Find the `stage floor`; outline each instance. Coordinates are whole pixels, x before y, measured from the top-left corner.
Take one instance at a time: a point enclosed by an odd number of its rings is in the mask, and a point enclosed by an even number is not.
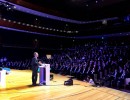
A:
[[[93,87],[89,84],[88,83],[76,80],[73,80],[74,85],[72,86],[64,86],[64,81],[66,81],[67,80],[69,76],[63,76],[58,74],[54,74],[54,79],[49,83],[51,83],[50,86],[31,86],[31,71],[27,70],[11,70],[11,73],[8,75],[6,75],[6,85],[5,87],[1,87],[0,85],[0,100],[130,100],[130,93],[128,93],[105,87]],[[38,84],[38,81],[37,82]]]

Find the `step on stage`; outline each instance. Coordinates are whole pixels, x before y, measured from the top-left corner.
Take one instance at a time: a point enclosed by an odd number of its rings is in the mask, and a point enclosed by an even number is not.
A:
[[[130,93],[128,93],[105,87],[93,87],[89,84],[85,82],[80,81],[73,79],[73,85],[69,86],[65,86],[64,84],[64,81],[68,80],[68,77],[70,76],[63,76],[58,74],[54,74],[54,78],[51,82],[50,80],[50,85],[42,86],[32,86],[31,79],[31,71],[27,70],[12,70],[10,74],[8,75],[6,75],[6,87],[1,87],[0,85],[0,100],[130,100]],[[37,82],[39,82],[38,80]]]

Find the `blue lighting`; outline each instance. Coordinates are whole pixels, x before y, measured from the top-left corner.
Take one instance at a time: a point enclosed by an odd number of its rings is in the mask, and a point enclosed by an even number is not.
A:
[[[40,35],[44,36],[53,37],[66,38],[68,37],[65,36],[61,36],[57,35],[49,34],[42,33],[29,31],[25,30],[12,28],[1,26],[0,27],[2,29],[10,30],[14,31],[23,32],[27,33]],[[71,38],[71,37],[70,36],[70,38]]]
[[[91,21],[82,21],[70,19],[56,16],[48,14],[34,10],[24,7],[21,6],[10,2],[7,3],[11,3],[10,4],[15,6],[15,10],[17,10],[23,12],[28,13],[39,16],[52,19],[66,22],[80,24],[87,24],[91,23],[102,22],[103,20],[107,20],[107,21],[111,20],[115,20],[119,18],[118,17],[108,18],[99,20]],[[5,0],[0,0],[0,1],[4,2],[8,2]]]
[[[124,18],[125,23],[126,22],[130,22],[130,15],[129,15],[125,17]]]

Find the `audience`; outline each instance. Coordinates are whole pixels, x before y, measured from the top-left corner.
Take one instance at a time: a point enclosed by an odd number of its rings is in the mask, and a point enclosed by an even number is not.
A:
[[[123,87],[125,78],[126,78],[130,77],[130,66],[129,55],[128,57],[129,53],[128,50],[129,50],[128,46],[124,45],[121,45],[120,47],[120,43],[115,45],[113,44],[115,43],[109,44],[106,42],[97,43],[99,42],[96,43],[89,43],[84,46],[80,46],[72,48],[70,48],[66,50],[61,54],[54,54],[52,60],[51,58],[50,63],[52,68],[52,72],[57,73],[64,75],[71,75],[80,80],[84,80],[85,81],[89,75],[92,78],[96,84],[100,82],[98,81],[103,82],[99,84],[101,84],[107,86],[121,88]]]
[[[43,57],[42,59],[44,62],[45,63],[49,63],[51,66],[51,72],[64,75],[71,75],[78,79],[79,80],[89,81],[89,79],[87,78],[91,77],[91,78],[95,84],[100,83],[98,84],[116,88],[123,88],[125,79],[128,78],[130,78],[130,69],[129,52],[129,47],[120,43],[110,43],[102,41],[100,42],[90,42],[86,44],[83,46],[76,46],[72,48],[68,48],[62,51],[62,53],[57,54],[53,54],[51,59],[47,59],[47,57]],[[12,60],[6,58],[6,57],[2,57],[1,56],[0,61],[1,66],[3,66],[15,69],[31,69],[30,64],[30,59],[20,60]]]

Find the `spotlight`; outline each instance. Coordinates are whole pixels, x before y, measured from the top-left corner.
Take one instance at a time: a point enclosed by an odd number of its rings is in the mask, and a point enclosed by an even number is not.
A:
[[[37,27],[41,29],[42,27],[41,26]]]
[[[28,23],[27,26],[30,26]]]
[[[21,24],[21,22],[18,22],[18,24]]]
[[[11,22],[11,20],[8,20],[8,22]]]
[[[30,26],[33,27],[33,25]]]
[[[107,20],[103,20],[102,23],[103,25],[107,25]]]
[[[16,21],[13,21],[13,23],[16,23]]]
[[[3,20],[6,21],[5,17]]]
[[[16,6],[13,6],[14,9],[16,9]]]
[[[25,23],[22,23],[22,25],[25,25]]]

